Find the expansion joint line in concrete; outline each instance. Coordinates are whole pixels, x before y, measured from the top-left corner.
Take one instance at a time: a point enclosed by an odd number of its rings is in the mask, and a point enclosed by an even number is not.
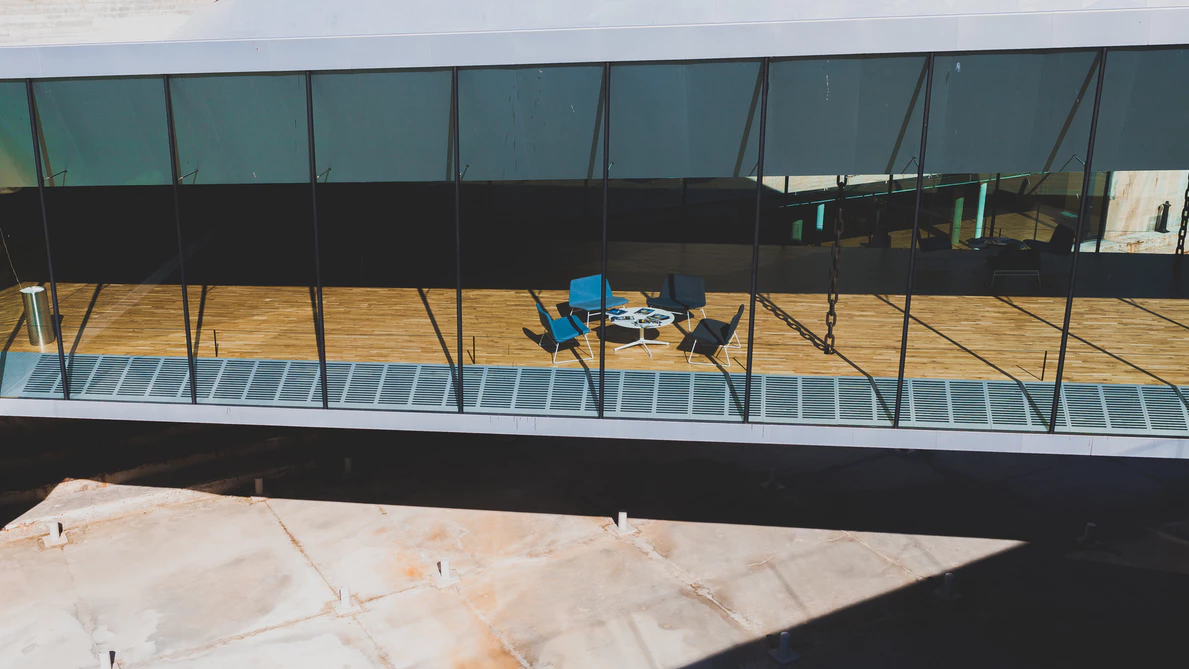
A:
[[[305,550],[300,541],[295,537],[272,507],[268,500],[264,500],[264,504],[288,538],[291,543],[303,557],[309,565],[318,575],[331,592],[332,596],[337,596],[337,589],[325,576]]]
[[[917,581],[921,581],[926,580],[925,577],[918,574],[904,565],[898,560],[876,549],[851,532],[846,530],[840,530],[844,535],[856,543],[870,551],[891,565],[899,569]]]
[[[762,634],[762,626],[744,615],[735,611],[719,601],[712,590],[700,582],[685,570],[658,552],[650,542],[638,535],[624,537],[635,547],[643,553],[650,559],[660,564],[670,576],[676,580],[702,600],[725,615],[731,622],[747,633],[757,636]]]

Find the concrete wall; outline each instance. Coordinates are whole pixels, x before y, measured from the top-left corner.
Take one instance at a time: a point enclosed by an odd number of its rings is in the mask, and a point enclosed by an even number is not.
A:
[[[214,4],[218,0],[3,0],[0,4],[0,45],[111,42],[166,39],[178,29],[199,9]]]
[[[1185,193],[1189,175],[1188,171],[1119,171],[1112,174],[1111,199],[1107,215],[1107,223],[1102,250],[1114,252],[1171,253],[1175,248],[1181,212],[1185,204]],[[1171,203],[1168,233],[1154,233],[1160,206],[1167,201]]]

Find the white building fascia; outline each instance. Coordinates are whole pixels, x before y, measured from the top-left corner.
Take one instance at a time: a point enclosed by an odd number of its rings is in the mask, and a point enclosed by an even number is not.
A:
[[[713,0],[445,0],[437,3],[408,0],[192,0],[119,2],[125,13],[98,23],[93,31],[21,33],[39,2],[11,0],[0,9],[0,78],[24,78],[438,67],[903,53],[1176,45],[1189,43],[1189,0],[756,0],[748,3]],[[117,4],[91,1],[80,8]]]

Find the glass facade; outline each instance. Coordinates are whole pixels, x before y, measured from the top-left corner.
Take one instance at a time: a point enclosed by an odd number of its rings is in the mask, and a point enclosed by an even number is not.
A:
[[[1189,68],[1186,48],[1151,48],[196,76],[0,81],[0,228],[6,257],[0,294],[0,396],[649,419],[1189,436],[1189,271],[1182,266],[1189,215],[1189,136],[1180,111],[1189,101],[1167,78]]]
[[[597,320],[587,320],[588,311],[571,302],[571,280],[600,274],[603,128],[603,66],[569,66],[476,69],[458,72],[462,311],[462,360],[466,411],[598,416],[598,361]]]
[[[918,411],[901,418],[918,426],[955,423],[1034,431],[1048,431],[1077,215],[1095,91],[1098,52],[1075,52],[938,55],[935,59],[921,209],[905,370],[906,391],[912,397],[948,397],[944,411]]]
[[[311,75],[317,202],[329,405],[336,407],[457,411],[458,404],[451,380],[457,370],[456,279],[451,127],[451,74],[449,70],[413,72],[327,73]],[[420,380],[420,392],[414,392],[414,380]]]
[[[45,201],[55,275],[71,397],[101,399],[131,395],[150,401],[189,402],[187,351],[182,306],[163,81],[160,77],[120,79],[52,80],[34,82],[36,119],[45,184]]]
[[[742,421],[745,398],[746,350],[763,80],[761,60],[724,62],[617,65],[611,66],[607,266],[613,294],[627,302],[609,313],[611,322],[606,328],[606,413],[623,417],[643,415],[662,418]]]
[[[308,122],[304,75],[285,75],[171,77],[173,123],[176,129],[180,201],[180,220],[199,403],[322,406],[318,336],[315,245],[309,163]]]
[[[817,422],[891,426],[894,419],[897,378],[926,82],[927,62],[924,56],[777,60],[771,64],[765,160],[765,196],[761,215],[753,389],[752,420],[773,422]],[[835,326],[828,327],[831,293],[834,297]]]
[[[25,81],[0,81],[0,236],[6,258],[0,274],[0,334],[3,338],[3,347],[0,351],[0,397],[20,397],[29,386],[48,397],[63,398],[54,312],[51,278],[37,182],[36,165]]]
[[[1187,429],[1183,409],[1189,390],[1189,272],[1183,253],[1189,216],[1189,129],[1181,112],[1189,98],[1184,90],[1161,83],[1159,73],[1189,68],[1189,49],[1155,49],[1151,50],[1111,50],[1107,57],[1093,159],[1091,211],[1083,227],[1063,372],[1063,396],[1069,407],[1069,423],[1058,423],[1058,431],[1091,432],[1139,429],[1142,424],[1182,435]]]

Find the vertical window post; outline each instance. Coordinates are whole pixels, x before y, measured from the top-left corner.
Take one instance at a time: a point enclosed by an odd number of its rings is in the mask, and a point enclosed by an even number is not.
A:
[[[1091,190],[1093,179],[1092,165],[1107,55],[1107,48],[1103,47],[1099,50],[1097,79],[1094,102],[1091,118],[1078,215],[1074,239],[1067,297],[1061,336],[1061,342],[1053,391],[1053,395],[1048,432],[1055,433],[1061,397],[1061,388],[1072,314],[1072,307],[1075,291],[1080,250],[1085,222],[1089,212]]]
[[[606,291],[608,255],[608,213],[609,163],[610,94],[610,62],[605,62],[603,74],[604,99],[603,122],[603,158],[602,193],[601,259],[600,309],[604,320],[600,330],[599,378],[598,391],[597,416],[602,419],[605,414],[605,371],[606,331]]]
[[[906,356],[915,270],[915,264],[920,226],[920,219],[923,190],[924,168],[926,157],[927,140],[933,78],[935,54],[931,53],[927,57],[927,68],[921,135],[917,162],[918,166],[912,232],[911,237],[901,342],[893,423],[893,427],[899,427],[902,410],[903,393],[905,381]]]
[[[35,167],[43,227],[47,260],[47,266],[50,282],[50,291],[53,309],[53,330],[56,338],[64,399],[70,400],[70,390],[61,329],[61,317],[52,260],[51,245],[45,199],[45,179],[43,175],[41,149],[39,138],[39,124],[32,79],[25,80]]]
[[[750,307],[748,325],[748,345],[746,359],[743,417],[743,422],[750,422],[753,372],[752,373],[758,277],[759,247],[766,136],[766,114],[768,95],[770,58],[764,58],[761,64],[762,72],[762,86],[761,95],[757,173],[752,264],[750,282]]]
[[[461,181],[459,115],[459,90],[458,67],[452,67],[452,76],[451,131],[453,135],[453,170],[454,192],[456,282],[456,321],[457,343],[456,354],[457,362],[456,385],[456,396],[458,412],[462,413],[464,409],[463,351],[462,282],[461,261]]]
[[[323,290],[320,267],[320,244],[318,224],[318,211],[316,193],[317,180],[314,126],[312,99],[312,79],[311,72],[307,70],[305,74],[305,84],[310,186],[311,186],[311,204],[312,210],[315,276],[316,285],[315,330],[321,379],[321,398],[323,408],[328,408],[329,393],[325,345],[323,309]]]
[[[181,286],[182,308],[185,330],[191,403],[197,405],[197,378],[195,357],[196,353],[193,349],[190,314],[189,313],[187,282],[184,267],[184,247],[181,220],[179,186],[180,188],[180,168],[177,150],[176,131],[174,123],[171,92],[169,75],[162,75],[165,99],[165,106],[172,179],[171,184],[174,206],[176,233],[178,248],[178,256],[179,278]]]

